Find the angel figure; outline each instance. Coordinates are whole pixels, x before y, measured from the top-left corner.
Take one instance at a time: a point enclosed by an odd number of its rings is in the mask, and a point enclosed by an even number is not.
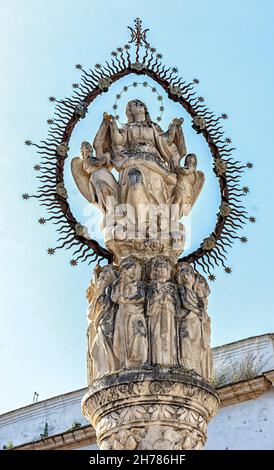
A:
[[[72,159],[71,166],[72,175],[79,190],[86,200],[94,204],[105,214],[112,212],[119,203],[120,199],[120,192],[118,184],[111,172],[112,166],[110,160],[110,154],[106,153],[98,158],[94,158],[92,146],[89,142],[84,141],[81,145],[80,157],[76,157]]]
[[[116,306],[111,300],[111,286],[117,278],[116,270],[110,264],[101,268],[98,266],[95,270],[95,277],[94,281],[87,290],[87,297],[89,301],[88,314],[88,320],[89,324],[87,333],[88,347],[88,377],[89,383],[106,373],[111,372],[116,370],[116,362],[113,350],[113,327],[116,310]]]
[[[174,168],[177,173],[177,182],[176,186],[174,190],[174,194],[172,203],[178,205],[179,213],[179,219],[183,216],[187,216],[190,212],[196,201],[203,187],[205,179],[204,172],[197,170],[197,155],[190,153],[185,157],[184,167],[178,166]]]

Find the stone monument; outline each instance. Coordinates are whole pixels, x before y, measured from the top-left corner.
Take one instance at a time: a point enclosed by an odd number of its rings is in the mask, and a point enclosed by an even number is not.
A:
[[[48,119],[49,136],[38,144],[26,139],[25,145],[36,147],[39,160],[34,166],[40,185],[36,195],[23,194],[23,199],[36,198],[51,216],[37,220],[42,225],[52,220],[59,232],[58,245],[46,251],[53,256],[58,249],[74,250],[70,265],[74,267],[81,262],[96,263],[92,281],[87,289],[88,311],[87,351],[88,391],[83,400],[83,413],[96,430],[98,444],[101,449],[182,449],[201,449],[205,443],[208,423],[219,407],[219,398],[211,384],[212,360],[210,345],[210,320],[207,310],[210,289],[200,270],[213,282],[215,266],[222,266],[227,274],[232,272],[226,264],[227,250],[236,239],[246,244],[247,238],[236,234],[248,220],[254,224],[255,217],[248,217],[241,199],[249,190],[248,186],[240,187],[240,179],[245,167],[252,168],[252,162],[243,165],[232,156],[231,138],[225,137],[221,121],[228,118],[226,112],[217,117],[204,103],[204,98],[196,95],[194,88],[200,82],[196,78],[189,82],[179,76],[177,67],[166,67],[162,61],[162,55],[147,42],[147,29],[143,30],[141,20],[137,17],[129,42],[111,52],[111,59],[86,70],[78,63],[75,68],[81,71],[80,83],[74,83],[72,96],[60,99],[50,96],[49,101],[56,104],[53,118]],[[152,120],[149,110],[151,103],[132,98],[126,106],[126,123],[121,125],[116,111],[122,95],[129,88],[126,84],[112,107],[114,116],[106,111],[92,142],[82,141],[78,156],[71,159],[71,170],[76,185],[87,202],[97,206],[102,213],[101,225],[105,246],[92,239],[86,227],[73,216],[65,183],[65,165],[69,155],[69,142],[75,127],[85,117],[89,107],[116,82],[131,74],[136,75],[132,87],[149,87],[160,104],[159,112],[163,112],[162,96],[158,93],[155,82],[190,116],[193,130],[204,138],[212,158],[212,170],[219,182],[220,204],[215,227],[193,252],[183,256],[186,235],[182,217],[189,215],[203,188],[205,178],[195,154],[188,152],[184,135],[184,121],[182,117],[174,118],[166,130],[160,126],[161,114]],[[136,81],[139,75],[148,76],[152,83]]]
[[[114,117],[106,113],[92,145],[86,141],[81,144],[80,156],[72,160],[72,173],[79,190],[87,200],[96,204],[103,213],[103,229],[106,247],[113,253],[113,263],[103,267],[97,266],[94,272],[94,278],[87,290],[88,307],[87,360],[89,389],[83,401],[83,412],[96,430],[98,442],[101,449],[201,449],[206,441],[207,424],[218,408],[219,398],[210,383],[212,368],[212,357],[210,345],[210,319],[207,312],[207,301],[210,290],[206,279],[195,271],[189,263],[176,261],[184,248],[185,231],[179,219],[189,213],[203,188],[204,174],[197,169],[197,156],[187,152],[182,125],[184,120],[175,118],[165,132],[152,121],[146,104],[136,99],[129,102],[126,107],[127,123],[120,129]],[[117,181],[111,172],[113,168],[119,173]]]

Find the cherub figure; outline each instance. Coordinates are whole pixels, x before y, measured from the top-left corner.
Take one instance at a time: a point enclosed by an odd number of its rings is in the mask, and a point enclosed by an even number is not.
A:
[[[75,157],[71,163],[71,169],[76,185],[83,196],[90,202],[98,206],[99,209],[105,214],[113,212],[115,207],[119,204],[120,198],[120,190],[117,182],[111,172],[112,165],[110,159],[110,153],[106,153],[98,158],[94,158],[92,146],[89,142],[84,141],[81,145],[81,150],[80,157]]]
[[[197,159],[196,155],[191,153],[186,156],[185,160],[184,167],[178,166],[175,170],[177,173],[177,183],[175,189],[174,188],[173,204],[177,204],[179,207],[179,217],[186,216],[189,214],[197,199],[204,185],[205,177],[203,172],[197,170]]]

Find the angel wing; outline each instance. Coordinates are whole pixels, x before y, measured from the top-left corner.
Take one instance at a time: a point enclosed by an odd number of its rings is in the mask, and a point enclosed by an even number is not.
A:
[[[192,194],[192,201],[191,206],[193,207],[196,202],[196,201],[202,190],[205,180],[205,176],[203,172],[201,171],[196,171],[196,177],[194,185],[193,183]]]
[[[205,179],[204,172],[195,170],[194,173],[186,174],[181,172],[178,176],[178,180],[173,201],[174,204],[179,204],[180,217],[189,215],[189,214],[195,203],[203,187]]]
[[[89,182],[89,175],[86,174],[83,169],[83,162],[81,158],[80,157],[76,157],[72,159],[71,164],[71,171],[75,182],[80,192],[84,197],[87,200],[91,203],[95,203],[96,202],[95,195],[92,191],[91,193],[91,188]]]
[[[86,291],[86,298],[90,304],[93,299],[95,295],[96,289],[95,283],[93,282],[91,282]]]

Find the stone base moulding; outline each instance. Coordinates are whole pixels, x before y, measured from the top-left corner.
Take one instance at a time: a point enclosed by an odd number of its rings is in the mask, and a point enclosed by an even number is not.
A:
[[[101,450],[150,450],[154,449],[175,450],[202,449],[207,439],[207,425],[209,421],[216,413],[220,404],[218,394],[212,386],[194,372],[185,372],[178,369],[167,369],[154,367],[153,369],[129,370],[106,375],[92,384],[85,395],[82,402],[82,412],[96,430],[97,442]]]

